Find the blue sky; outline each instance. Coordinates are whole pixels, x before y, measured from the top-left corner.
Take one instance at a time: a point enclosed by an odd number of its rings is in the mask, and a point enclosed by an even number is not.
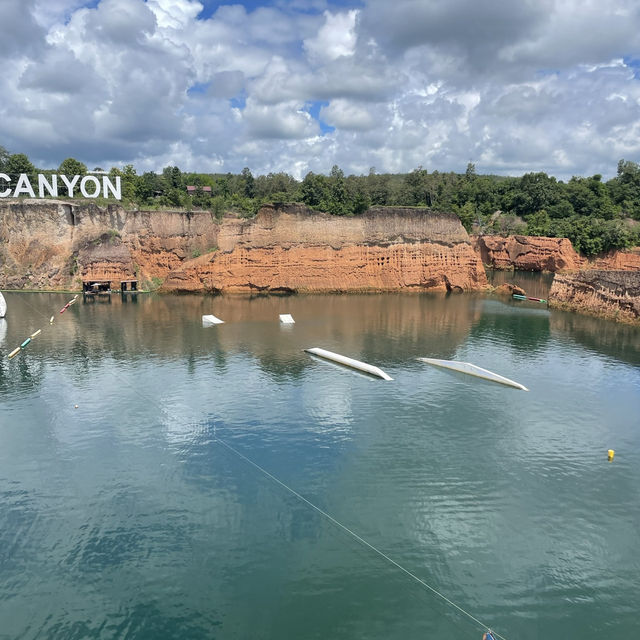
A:
[[[284,171],[301,178],[309,171],[327,173],[335,163],[347,173],[367,173],[372,165],[380,172],[405,172],[421,166],[430,171],[463,171],[470,159],[481,173],[516,175],[541,170],[565,180],[574,175],[614,175],[619,158],[640,161],[640,6],[636,0],[613,0],[605,4],[587,0],[548,0],[544,3],[497,0],[359,0],[255,0],[233,3],[186,0],[4,0],[0,25],[0,92],[0,144],[13,152],[25,152],[40,167],[55,167],[70,155],[92,166],[121,166],[132,162],[141,172],[175,164],[186,170],[237,172],[247,165],[255,174]]]

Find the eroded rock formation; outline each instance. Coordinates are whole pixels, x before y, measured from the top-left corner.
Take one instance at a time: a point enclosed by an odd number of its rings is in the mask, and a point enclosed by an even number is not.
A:
[[[568,239],[560,238],[515,235],[513,236],[475,236],[471,238],[473,247],[479,254],[483,264],[495,269],[556,272],[571,271],[582,269],[620,270],[640,270],[640,247],[627,250],[614,250],[603,255],[588,259],[578,254]]]
[[[263,206],[254,220],[225,220],[218,237],[218,250],[209,255],[186,261],[180,268],[170,273],[163,286],[164,291],[224,291],[231,292],[262,291],[352,291],[409,289],[470,290],[486,286],[486,276],[481,263],[471,247],[468,236],[456,216],[406,208],[392,208],[369,211],[358,217],[337,217],[312,211],[301,205]]]
[[[547,271],[554,272],[566,270],[576,270],[580,268],[584,261],[574,249],[570,241],[565,238],[556,238],[515,235],[513,236],[477,236],[473,238],[473,246],[479,254],[484,264],[496,269],[514,269],[532,271]]]
[[[417,289],[466,290],[484,287],[487,280],[481,263],[471,247],[468,236],[455,215],[403,208],[370,211],[360,216],[342,218],[314,212],[301,205],[265,206],[254,220],[227,217],[219,223],[207,212],[126,211],[117,205],[101,208],[93,204],[59,201],[19,200],[0,202],[0,288],[79,289],[83,279],[120,281],[136,276],[142,281],[165,280],[166,291],[340,291]]]
[[[131,278],[135,273],[142,281],[163,277],[187,257],[216,245],[219,226],[209,213],[138,211],[126,211],[119,206],[99,207],[94,204],[49,200],[16,200],[0,202],[0,288],[21,289],[79,289],[83,279],[111,279],[117,281]]]
[[[549,295],[549,306],[588,313],[621,321],[626,321],[640,324],[640,271],[620,271],[589,270],[570,274],[556,274]]]

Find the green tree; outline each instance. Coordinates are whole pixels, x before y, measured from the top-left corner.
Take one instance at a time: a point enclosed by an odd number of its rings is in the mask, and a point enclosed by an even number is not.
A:
[[[249,168],[245,167],[241,172],[241,176],[244,183],[243,193],[246,198],[255,198],[255,181],[253,176]]]
[[[313,208],[323,208],[327,200],[328,192],[326,182],[326,177],[322,175],[309,172],[303,180],[301,187],[302,202]]]
[[[7,160],[5,166],[5,172],[14,180],[19,177],[20,174],[27,174],[31,182],[34,182],[36,173],[36,169],[25,154],[19,153],[10,155]]]
[[[10,156],[10,154],[7,150],[7,149],[0,145],[0,171],[5,172],[5,169]]]
[[[87,171],[87,166],[83,163],[73,158],[69,157],[63,161],[60,165],[58,169],[58,173],[62,174],[68,177],[78,175],[86,175]]]
[[[527,222],[527,234],[535,236],[547,236],[550,234],[551,226],[551,219],[547,211],[543,209],[530,216]]]

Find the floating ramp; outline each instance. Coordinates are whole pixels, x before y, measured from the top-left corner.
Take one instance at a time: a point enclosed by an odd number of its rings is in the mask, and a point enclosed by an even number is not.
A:
[[[203,315],[202,318],[202,324],[205,328],[207,326],[211,326],[215,324],[221,324],[225,322],[213,315]]]
[[[417,359],[432,365],[456,371],[488,380],[516,388],[521,390],[528,391],[527,388],[519,383],[470,363],[466,362],[426,358],[419,358]]]
[[[280,323],[287,324],[294,324],[295,322],[291,314],[280,314],[279,317]]]
[[[375,366],[320,348],[310,348],[303,350],[308,353],[336,362],[345,366],[359,370],[374,376],[379,377],[385,380],[392,380],[392,378],[382,370]]]

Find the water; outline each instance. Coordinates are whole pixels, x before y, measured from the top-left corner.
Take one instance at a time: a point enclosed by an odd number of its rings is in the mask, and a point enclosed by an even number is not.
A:
[[[0,335],[0,638],[304,638],[331,639],[480,638],[483,631],[471,620],[372,552],[216,441],[217,436],[280,479],[507,639],[638,638],[638,594],[640,590],[640,329],[547,309],[539,305],[473,295],[399,295],[260,297],[118,297],[73,305],[63,316],[57,313],[69,295],[6,293],[9,312]],[[416,356],[466,359],[525,384],[528,393],[424,365]],[[314,359],[301,350],[316,345],[378,365],[395,379],[387,383]],[[41,326],[43,334],[10,362],[5,355]],[[200,315],[214,313],[227,324],[202,329]],[[295,326],[279,325],[278,313],[293,313]],[[617,450],[613,464],[605,459],[608,448]]]

